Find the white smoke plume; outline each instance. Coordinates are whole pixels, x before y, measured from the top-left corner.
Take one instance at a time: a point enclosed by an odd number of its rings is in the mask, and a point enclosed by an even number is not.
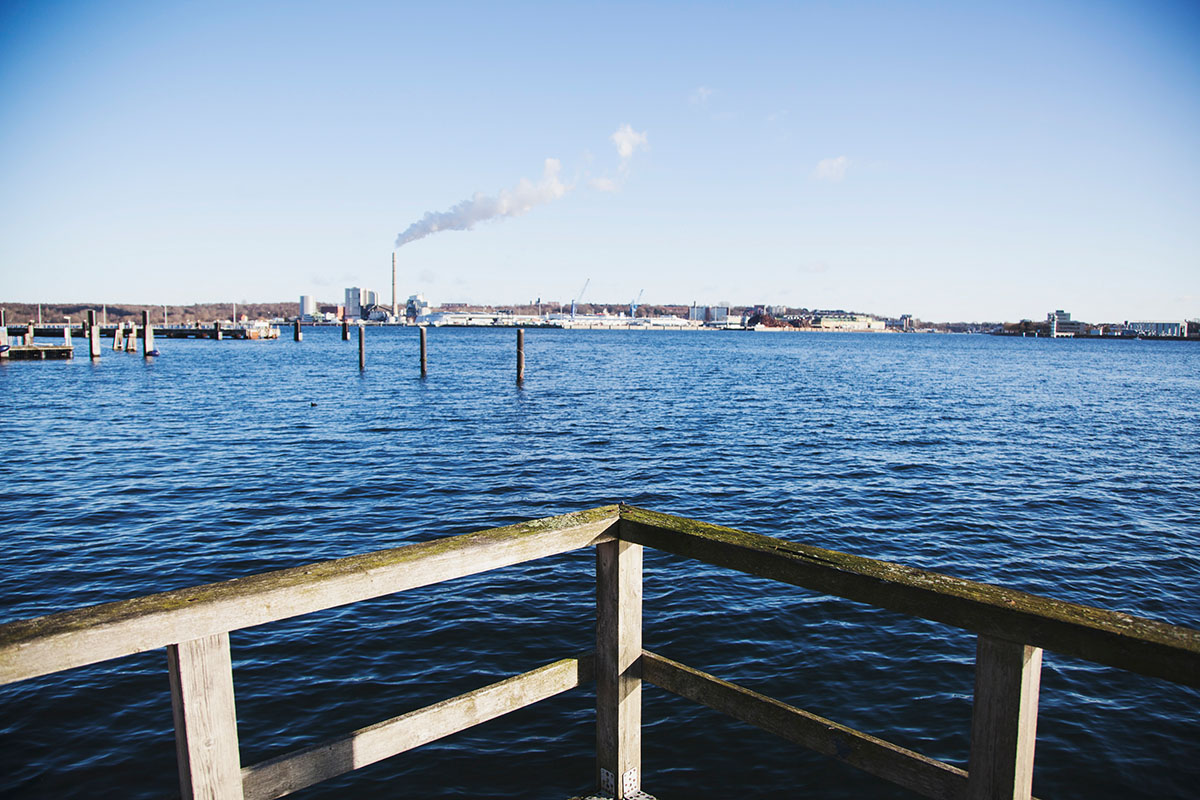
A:
[[[559,179],[561,164],[557,159],[547,158],[542,178],[536,185],[524,177],[513,190],[502,190],[495,198],[478,193],[443,212],[429,212],[398,235],[395,244],[396,248],[444,230],[470,230],[478,223],[488,220],[522,215],[534,207],[561,198],[568,189]]]

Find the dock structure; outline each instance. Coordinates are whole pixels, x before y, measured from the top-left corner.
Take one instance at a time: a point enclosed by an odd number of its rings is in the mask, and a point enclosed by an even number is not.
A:
[[[646,800],[654,778],[641,770],[641,688],[644,681],[932,799],[943,800],[1030,800],[1042,649],[1191,687],[1200,687],[1200,631],[624,505],[614,505],[360,555],[0,625],[0,685],[166,647],[183,797],[222,800],[271,800],[399,754],[594,681],[596,691],[596,796],[615,800]],[[569,656],[447,700],[249,766],[240,764],[229,639],[231,632],[584,548],[595,548],[596,609],[595,652]],[[642,556],[646,547],[742,573],[955,627],[976,636],[976,673],[968,769],[945,763],[719,678],[646,649],[642,642]]]
[[[62,360],[73,359],[74,353],[69,326],[57,330],[63,338],[62,344],[36,344],[35,339],[35,325],[32,320],[26,326],[18,344],[11,339],[8,326],[0,319],[0,359],[11,360]]]

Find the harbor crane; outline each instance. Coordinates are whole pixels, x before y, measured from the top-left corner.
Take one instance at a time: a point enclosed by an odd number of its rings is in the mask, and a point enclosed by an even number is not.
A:
[[[637,296],[629,305],[629,315],[631,318],[636,316],[636,312],[639,306],[641,298],[644,292],[642,288]]]
[[[576,298],[571,302],[571,319],[574,320],[576,315],[577,305],[582,299],[590,282],[590,277],[585,280],[585,284]]]

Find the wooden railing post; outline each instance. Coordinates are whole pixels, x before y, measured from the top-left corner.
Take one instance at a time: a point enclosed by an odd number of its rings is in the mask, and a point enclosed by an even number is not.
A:
[[[602,793],[619,800],[639,792],[641,788],[640,760],[641,752],[642,546],[618,540],[597,545],[597,636],[596,659],[597,739],[597,780]]]
[[[168,659],[182,800],[243,800],[243,791],[238,743],[229,637],[226,632],[168,646]]]
[[[1042,649],[984,635],[979,635],[977,646],[976,675],[968,775],[968,800],[1028,800],[1031,796]]]

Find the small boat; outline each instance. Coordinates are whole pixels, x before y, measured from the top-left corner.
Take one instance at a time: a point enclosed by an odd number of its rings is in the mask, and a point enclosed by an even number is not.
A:
[[[251,339],[278,339],[280,335],[280,331],[278,327],[273,326],[269,323],[261,320],[252,322],[243,322],[234,329],[245,332],[242,338]]]

